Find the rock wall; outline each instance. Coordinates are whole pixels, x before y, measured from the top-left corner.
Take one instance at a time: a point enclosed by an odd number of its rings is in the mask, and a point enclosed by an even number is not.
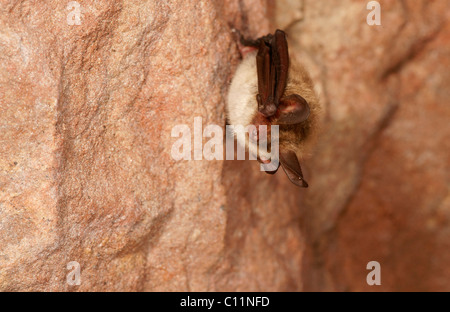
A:
[[[0,173],[0,289],[4,291],[143,290],[147,291],[252,290],[301,290],[300,274],[303,246],[297,214],[299,192],[284,179],[271,179],[260,174],[255,163],[212,161],[174,161],[171,156],[173,126],[183,124],[193,127],[194,117],[201,116],[204,124],[225,125],[224,102],[230,79],[239,59],[239,53],[229,25],[260,34],[269,32],[265,1],[82,1],[79,8],[80,25],[76,25],[78,8],[64,1],[16,1],[2,2],[0,9],[0,59],[1,142]],[[71,285],[66,281],[71,270],[66,267],[73,260],[81,266],[81,285]],[[279,204],[279,194],[285,194],[285,200]]]
[[[450,104],[450,35],[450,3],[446,1],[379,1],[381,8],[381,26],[368,26],[367,21],[367,1],[305,1],[290,13],[291,19],[275,16],[275,20],[282,21],[287,25],[292,42],[291,46],[312,71],[326,111],[320,142],[311,160],[306,164],[311,187],[302,198],[301,208],[303,212],[302,227],[306,240],[302,277],[305,290],[374,291],[425,291],[450,290],[450,163]],[[381,286],[368,286],[366,264],[371,261],[378,261],[381,266]]]
[[[191,1],[81,1],[79,10],[71,2],[15,0],[0,3],[0,291],[244,291],[359,290],[450,290],[450,270],[446,268],[450,219],[449,136],[449,7],[446,1],[382,1],[382,26],[367,26],[366,1],[267,1],[263,0]],[[260,172],[255,161],[175,161],[171,156],[173,126],[186,123],[193,130],[194,117],[202,117],[203,127],[210,124],[225,125],[224,105],[228,85],[240,57],[230,27],[256,37],[281,26],[288,31],[291,53],[302,59],[311,72],[324,106],[324,123],[318,146],[312,158],[303,165],[311,187],[305,190],[294,187],[282,173],[271,177]],[[366,264],[375,259],[382,265],[382,287],[370,289],[366,282]],[[77,261],[81,268],[81,285],[68,284],[69,262]]]

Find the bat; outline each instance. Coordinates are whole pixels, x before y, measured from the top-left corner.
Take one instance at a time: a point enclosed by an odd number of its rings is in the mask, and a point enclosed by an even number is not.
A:
[[[308,187],[308,183],[304,179],[299,160],[305,155],[310,147],[317,126],[319,103],[313,89],[312,81],[303,66],[295,60],[289,58],[288,45],[285,32],[278,29],[275,33],[253,40],[246,39],[239,33],[240,41],[239,45],[243,58],[234,75],[228,92],[227,111],[228,123],[232,125],[254,126],[267,125],[268,133],[271,125],[279,125],[279,158],[278,167],[266,172],[270,174],[276,173],[280,164],[292,183],[301,187]],[[247,147],[250,153],[257,155],[257,160],[261,163],[268,164],[271,154],[258,149],[259,132],[257,131],[248,135],[255,139],[242,142],[242,137],[236,136],[239,144]],[[269,143],[269,134],[266,139]]]

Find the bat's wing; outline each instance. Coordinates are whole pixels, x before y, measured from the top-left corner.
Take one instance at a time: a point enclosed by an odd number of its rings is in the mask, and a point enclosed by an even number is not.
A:
[[[307,188],[308,184],[303,178],[303,174],[298,159],[296,155],[293,151],[289,151],[285,152],[280,152],[280,160],[281,164],[286,174],[291,181],[293,183],[298,186]]]

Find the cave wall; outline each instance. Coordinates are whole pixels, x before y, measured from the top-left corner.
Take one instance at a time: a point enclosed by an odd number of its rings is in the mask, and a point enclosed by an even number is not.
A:
[[[374,10],[366,8],[368,1],[306,1],[297,2],[297,9],[290,12],[291,19],[283,18],[287,14],[282,12],[273,19],[285,24],[291,39],[291,49],[308,67],[312,73],[325,110],[321,139],[311,159],[305,164],[311,187],[302,197],[302,228],[307,241],[302,274],[304,290],[370,291],[427,291],[450,290],[450,239],[450,144],[449,107],[450,83],[449,65],[450,61],[450,5],[448,1],[379,1],[381,10],[381,25],[368,26],[367,15]],[[370,271],[365,266],[371,261],[378,261],[381,267],[381,286],[368,286],[365,279]]]
[[[448,247],[450,209],[449,184],[449,85],[449,7],[446,1],[382,1],[382,26],[368,26],[366,1],[266,1],[260,0],[194,1],[83,1],[80,5],[80,25],[73,24],[76,8],[63,1],[13,1],[0,3],[0,269],[0,290],[5,291],[227,291],[376,290],[449,290]],[[283,174],[268,176],[258,171],[258,163],[246,161],[175,161],[171,156],[173,126],[185,124],[193,129],[194,117],[202,117],[203,127],[210,124],[225,125],[224,105],[228,86],[240,58],[231,27],[251,36],[261,36],[279,27],[288,32],[291,53],[303,61],[311,73],[324,108],[323,124],[317,149],[303,167],[311,188],[304,190],[291,185]],[[382,267],[382,286],[377,288],[366,286],[366,262],[378,260]],[[67,280],[71,261],[80,263],[81,285],[71,285]]]
[[[224,101],[232,74],[239,60],[239,52],[230,28],[234,26],[249,31],[268,32],[267,3],[260,1],[178,1],[83,1],[78,8],[61,1],[3,1],[0,7],[0,56],[2,64],[0,75],[1,144],[0,173],[0,289],[4,291],[87,291],[119,290],[170,291],[231,290],[301,290],[300,273],[303,247],[296,207],[299,196],[285,179],[262,177],[255,163],[212,161],[176,161],[171,157],[172,129],[175,125],[186,124],[193,128],[194,117],[202,117],[204,126],[210,124],[225,125]],[[72,267],[67,267],[73,260],[80,264],[81,285],[67,283]],[[279,194],[285,194],[285,201],[278,203]],[[79,12],[79,25],[74,15]]]

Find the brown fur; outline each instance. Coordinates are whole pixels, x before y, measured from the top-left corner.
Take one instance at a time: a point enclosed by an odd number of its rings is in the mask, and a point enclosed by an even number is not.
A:
[[[311,151],[312,146],[316,138],[316,134],[318,133],[319,121],[321,110],[318,99],[315,93],[312,81],[309,75],[302,65],[292,57],[291,59],[288,76],[288,83],[284,95],[285,96],[293,94],[297,94],[303,97],[307,101],[310,108],[310,114],[309,118],[300,124],[290,125],[280,125],[280,150],[291,150],[295,152],[300,159],[308,155]]]

